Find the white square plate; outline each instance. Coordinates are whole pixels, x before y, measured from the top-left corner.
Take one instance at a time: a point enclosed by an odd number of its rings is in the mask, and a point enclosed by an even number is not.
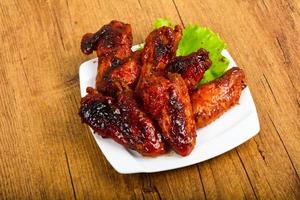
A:
[[[174,169],[191,165],[204,161],[224,153],[236,147],[250,139],[259,132],[260,128],[257,114],[254,102],[248,87],[246,87],[242,92],[239,102],[239,105],[236,105],[218,119],[209,125],[203,128],[197,130],[197,140],[195,148],[189,156],[183,157],[177,154],[172,151],[167,154],[153,158],[149,157],[144,157],[134,151],[126,149],[121,145],[108,138],[105,139],[95,133],[93,135],[99,147],[106,158],[117,172],[124,174],[137,173],[143,172],[146,173],[156,172]],[[97,57],[81,64],[79,72],[81,95],[82,97],[86,95],[86,86],[95,87],[95,80],[97,72],[97,66],[98,62]],[[225,50],[221,53],[230,60],[230,68],[237,65],[236,64],[228,52]],[[138,46],[133,46],[134,51]]]

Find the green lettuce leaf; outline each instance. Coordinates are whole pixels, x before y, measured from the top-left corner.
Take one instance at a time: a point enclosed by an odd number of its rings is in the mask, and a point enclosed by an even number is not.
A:
[[[169,19],[166,19],[160,18],[156,20],[154,24],[155,29],[156,28],[159,28],[163,26],[174,27],[174,26]]]
[[[181,40],[180,40],[178,48],[176,52],[176,56],[183,56],[188,55],[193,52],[196,52],[198,49],[203,48],[209,52],[209,57],[212,62],[211,67],[205,72],[204,77],[198,85],[198,86],[205,83],[215,79],[223,75],[229,64],[229,60],[221,54],[222,50],[227,47],[226,42],[222,41],[218,34],[215,33],[209,29],[201,27],[197,25],[193,25],[191,24],[186,27],[183,31],[183,35]]]
[[[206,49],[209,53],[209,57],[212,62],[211,67],[205,72],[204,77],[201,81],[197,86],[197,87],[203,84],[213,80],[223,75],[227,68],[229,64],[229,60],[221,54],[222,50],[227,48],[227,44],[219,37],[220,36],[207,28],[198,26],[199,25],[189,24],[183,31],[183,35],[181,40],[180,40],[178,48],[176,52],[176,56],[184,56],[188,55],[193,52],[195,52],[199,49],[202,48]],[[168,26],[173,27],[171,22],[169,20],[159,19],[155,23],[156,28],[161,27],[158,25],[164,26]]]

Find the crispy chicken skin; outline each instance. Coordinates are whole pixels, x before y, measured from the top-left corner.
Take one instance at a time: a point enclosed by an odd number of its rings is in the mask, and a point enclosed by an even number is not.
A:
[[[245,83],[245,76],[243,70],[239,68],[235,67],[230,69],[220,78],[210,82],[203,85],[191,95],[191,99],[193,108],[194,115],[196,122],[196,126],[199,128],[203,127],[214,121],[233,106],[238,104],[242,89],[246,86]]]
[[[165,72],[165,68],[168,63],[171,59],[175,57],[177,48],[182,34],[182,30],[181,26],[177,25],[174,29],[165,26],[155,30],[150,33],[146,39],[146,43],[144,49],[142,53],[142,63],[146,66],[143,66],[142,73],[143,75],[151,73],[160,74]]]
[[[120,59],[126,58],[131,55],[132,37],[132,30],[130,24],[126,24],[120,21],[112,20],[109,24],[105,25],[99,30],[95,33],[88,33],[84,35],[81,41],[81,49],[84,54],[90,54],[94,51],[96,51],[98,57],[106,56],[108,54],[112,54],[116,57]]]
[[[98,73],[96,79],[96,87],[101,93],[106,94],[111,96],[115,96],[118,91],[121,91],[127,88],[135,88],[138,79],[140,74],[141,66],[140,57],[141,51],[136,51],[129,57],[125,59],[121,60],[113,57],[109,57],[103,58],[98,70]]]
[[[138,151],[140,154],[148,156],[155,156],[160,155],[166,152],[165,145],[158,130],[156,128],[154,123],[138,106],[131,91],[125,91],[119,94],[117,99],[105,96],[102,95],[92,88],[87,88],[88,93],[81,101],[81,105],[79,113],[83,122],[87,124],[97,133],[104,137],[111,137],[112,139],[128,148]]]
[[[199,49],[198,51],[191,54],[187,56],[180,56],[173,59],[167,66],[167,71],[181,74],[190,92],[192,92],[197,84],[201,81],[205,72],[211,65],[212,64],[209,58],[208,53],[207,51],[203,49]]]

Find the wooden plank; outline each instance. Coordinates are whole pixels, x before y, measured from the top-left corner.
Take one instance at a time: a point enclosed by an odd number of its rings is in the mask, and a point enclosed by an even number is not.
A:
[[[53,64],[54,52],[49,46],[51,43],[47,34],[51,32],[51,27],[41,27],[40,14],[34,11],[39,9],[39,5],[22,2],[1,1],[0,7],[1,41],[1,53],[0,62],[1,74],[0,78],[1,114],[0,120],[1,128],[1,135],[0,142],[1,146],[0,161],[0,192],[1,198],[16,199],[20,199],[24,198],[31,199],[37,198],[44,199],[56,199],[61,198],[70,199],[74,198],[74,195],[63,146],[61,139],[60,134],[64,134],[54,121],[59,121],[61,113],[54,113],[54,109],[59,107],[59,103],[53,94],[58,94],[59,89],[53,90],[58,83],[57,78],[52,72],[56,71],[58,66]]]
[[[299,5],[294,1],[264,1],[227,2],[215,1],[205,4],[198,3],[194,1],[175,1],[180,14],[183,21],[196,23],[211,27],[214,31],[219,32],[221,36],[229,45],[229,50],[239,66],[245,69],[249,85],[255,100],[260,118],[261,128],[260,134],[249,142],[238,148],[237,152],[244,166],[258,198],[298,199],[300,194],[299,172],[300,168],[300,140],[299,135],[300,129],[299,120],[299,68],[300,60],[298,55],[299,49],[299,36],[300,26],[295,22],[299,21]]]

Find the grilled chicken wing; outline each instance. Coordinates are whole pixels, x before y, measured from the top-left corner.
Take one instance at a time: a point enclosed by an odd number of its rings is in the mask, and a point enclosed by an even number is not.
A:
[[[147,85],[156,84],[156,81],[159,80],[163,82],[168,82],[164,76],[166,74],[165,69],[166,66],[171,59],[175,57],[178,44],[181,38],[182,29],[178,24],[174,29],[164,26],[151,32],[146,39],[146,42],[143,50],[141,56],[142,67],[138,84],[136,88],[136,92],[140,95],[143,95],[143,89],[145,84]],[[155,83],[151,83],[152,80]]]
[[[171,83],[168,92],[168,98],[166,103],[161,112],[162,113],[158,121],[162,130],[164,137],[171,145],[176,152],[183,156],[188,155],[193,149],[195,145],[196,137],[196,133],[195,122],[193,116],[192,107],[190,99],[187,88],[183,79],[179,74],[175,74],[169,73],[168,77]]]
[[[115,96],[117,92],[127,88],[134,88],[136,84],[140,74],[141,66],[140,57],[141,51],[137,51],[132,54],[132,56],[122,60],[118,59],[114,57],[109,57],[103,58],[99,67],[98,72],[96,79],[96,87],[101,93],[106,94],[111,96]]]
[[[119,94],[117,100],[110,97],[104,96],[102,95],[92,88],[87,89],[88,94],[81,100],[81,105],[79,114],[81,117],[83,122],[89,125],[97,133],[104,137],[110,137],[126,147],[137,151],[143,155],[152,156],[156,156],[165,153],[166,149],[159,132],[156,128],[154,122],[149,118],[146,115],[138,106],[131,91],[125,91]]]
[[[114,20],[108,24],[103,26],[100,30],[93,34],[88,33],[83,36],[81,43],[81,48],[82,52],[86,54],[90,54],[94,49],[97,53],[98,59],[98,71],[96,79],[96,87],[99,92],[112,96],[116,95],[116,92],[127,86],[132,86],[136,83],[139,76],[140,70],[140,52],[132,53],[131,49],[132,43],[132,37],[131,26],[127,24]]]
[[[203,49],[199,49],[198,51],[191,54],[187,56],[180,56],[175,58],[169,63],[167,67],[167,71],[181,74],[190,92],[192,92],[197,84],[201,81],[205,72],[211,65],[212,64],[209,58],[208,53],[207,51]]]
[[[137,86],[136,91],[143,103],[144,109],[156,119],[161,129],[164,138],[179,155],[186,156],[191,152],[195,144],[195,140],[196,136],[195,131],[195,124],[192,112],[192,108],[187,88],[183,79],[179,74],[171,74],[166,75],[165,68],[169,61],[174,58],[178,43],[181,36],[181,30],[178,26],[173,30],[167,27],[163,27],[151,32],[149,36],[147,37],[145,47],[142,54],[142,70],[138,86]]]
[[[160,74],[165,72],[165,68],[168,63],[171,59],[175,57],[175,53],[177,49],[179,41],[181,38],[182,30],[181,26],[177,25],[173,30],[169,27],[162,27],[151,32],[146,39],[146,43],[142,55],[142,61],[143,65],[142,72],[143,76],[150,73],[154,74]]]
[[[176,51],[179,41],[181,38],[181,33],[182,31],[180,26],[176,26],[174,30],[169,27],[162,27],[151,32],[146,39],[146,42],[141,56],[142,66],[141,72],[138,84],[136,88],[136,93],[145,101],[144,105],[147,107],[155,108],[155,113],[160,110],[160,105],[162,105],[162,98],[166,98],[164,93],[168,88],[169,81],[163,76],[165,73],[165,68],[168,63],[171,59],[175,57]],[[145,93],[143,88],[147,87],[150,93]]]
[[[132,31],[130,25],[119,21],[113,20],[109,24],[105,25],[99,30],[95,33],[88,33],[84,35],[81,41],[81,49],[84,54],[90,54],[94,51],[96,51],[98,57],[106,56],[108,54],[112,54],[116,57],[120,59],[126,58],[131,55],[132,37]]]
[[[157,121],[162,130],[164,138],[179,155],[186,156],[191,152],[195,144],[196,133],[195,126],[190,99],[187,88],[183,79],[179,74],[174,74],[168,73],[168,79],[161,76],[152,75],[145,77],[141,89],[140,96],[143,102],[144,109],[154,117]]]
[[[223,76],[216,80],[210,82],[203,85],[191,95],[191,99],[193,108],[194,115],[196,122],[196,126],[199,128],[203,127],[215,120],[232,107],[238,103],[242,90],[245,86],[245,76],[243,70],[239,68],[235,67],[227,71]]]

